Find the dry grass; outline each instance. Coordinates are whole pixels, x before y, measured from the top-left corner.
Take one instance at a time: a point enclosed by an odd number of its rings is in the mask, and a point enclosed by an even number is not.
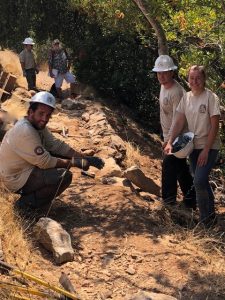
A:
[[[125,143],[126,149],[126,156],[124,162],[126,167],[128,168],[134,165],[140,167],[142,158],[141,151],[139,147],[135,144],[131,142],[127,142]]]
[[[0,236],[2,241],[2,245],[4,256],[4,261],[12,265],[21,270],[26,270],[32,248],[31,244],[30,244],[27,232],[29,225],[25,228],[21,226],[27,223],[21,221],[21,219],[14,214],[13,204],[15,200],[15,196],[7,191],[0,187],[0,205],[1,209],[0,224]],[[0,299],[9,299],[11,298],[7,295],[8,293],[0,289]],[[12,277],[7,276],[6,281],[11,283]]]

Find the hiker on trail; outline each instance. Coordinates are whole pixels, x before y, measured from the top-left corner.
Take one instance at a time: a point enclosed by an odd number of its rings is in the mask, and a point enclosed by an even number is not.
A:
[[[26,77],[27,82],[28,86],[28,90],[33,90],[37,91],[36,84],[36,74],[40,73],[39,72],[39,70],[36,64],[35,58],[33,50],[33,45],[36,43],[34,43],[32,38],[28,37],[23,41],[24,49],[19,55],[19,58],[23,73],[23,76]]]
[[[165,147],[170,137],[173,124],[175,117],[177,107],[182,97],[185,93],[185,91],[181,85],[174,79],[174,72],[177,68],[174,63],[171,57],[167,55],[161,55],[156,59],[154,67],[152,71],[157,72],[157,76],[158,80],[161,85],[159,100],[160,110],[160,119],[163,136],[163,148]],[[177,181],[183,193],[185,206],[195,209],[196,206],[195,193],[192,187],[193,185],[193,181],[186,158],[180,159],[172,155],[164,155],[162,166],[162,199],[165,204],[173,205],[176,204],[177,190]]]
[[[216,219],[215,218],[214,195],[211,187],[209,183],[209,175],[211,170],[215,164],[218,154],[220,145],[219,130],[220,107],[218,97],[211,91],[205,87],[206,81],[206,73],[203,66],[194,65],[190,69],[188,75],[188,80],[191,91],[184,95],[177,109],[176,119],[168,142],[165,151],[167,154],[171,153],[172,143],[182,130],[187,119],[188,129],[195,134],[194,139],[194,149],[189,157],[193,174],[194,174],[194,184],[196,192],[197,203],[200,214],[200,221],[207,226],[213,225]]]
[[[21,195],[17,203],[17,207],[22,208],[38,208],[51,202],[55,196],[60,195],[70,184],[72,180],[72,172],[68,169],[71,167],[77,167],[87,171],[90,165],[100,169],[104,167],[104,161],[97,157],[85,157],[67,144],[53,136],[46,126],[55,108],[55,97],[48,92],[39,92],[31,98],[27,116],[17,122],[6,134],[0,146],[0,177],[5,186],[11,191]]]
[[[72,96],[75,94],[75,90],[76,82],[75,77],[70,71],[71,62],[67,52],[62,46],[59,40],[55,39],[52,44],[52,47],[49,53],[49,58],[48,62],[49,68],[49,73],[50,77],[54,78],[55,82],[55,86],[57,93],[58,98],[62,99],[62,92],[61,88],[64,78],[68,84],[69,82],[70,84],[70,92]]]

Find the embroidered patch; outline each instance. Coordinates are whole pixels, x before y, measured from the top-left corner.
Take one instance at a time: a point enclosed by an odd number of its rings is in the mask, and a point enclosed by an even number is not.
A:
[[[201,104],[199,108],[199,112],[202,113],[206,113],[206,105],[202,104]]]
[[[166,96],[164,99],[163,97],[163,105],[168,105],[169,104],[169,100]]]
[[[40,155],[42,155],[44,153],[44,149],[40,146],[37,146],[34,150],[35,154]]]

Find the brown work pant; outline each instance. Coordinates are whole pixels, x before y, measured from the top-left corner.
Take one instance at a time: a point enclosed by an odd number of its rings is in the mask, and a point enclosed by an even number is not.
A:
[[[40,207],[50,203],[54,198],[54,197],[59,195],[71,184],[72,178],[72,174],[70,171],[63,168],[40,169],[35,167],[29,177],[25,185],[18,192],[21,196],[17,203],[18,207],[23,208],[28,208],[26,207],[35,208],[40,208]]]

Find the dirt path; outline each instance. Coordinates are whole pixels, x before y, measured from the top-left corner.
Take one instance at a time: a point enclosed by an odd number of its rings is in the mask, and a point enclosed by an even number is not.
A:
[[[99,299],[112,299],[116,300],[127,299],[140,290],[157,292],[172,295],[178,299],[187,300],[220,300],[225,299],[225,290],[224,286],[225,274],[224,246],[221,231],[202,232],[196,228],[191,228],[191,219],[196,217],[181,208],[169,211],[162,207],[158,197],[152,194],[138,195],[132,192],[129,187],[109,185],[105,185],[97,175],[95,179],[82,176],[79,170],[73,168],[73,181],[69,189],[56,200],[50,212],[49,216],[60,223],[71,234],[75,257],[74,261],[60,266],[55,265],[51,255],[33,240],[34,249],[32,253],[32,260],[27,263],[26,271],[33,271],[35,275],[58,285],[58,279],[62,271],[66,273],[76,288],[82,299],[92,300]],[[154,140],[154,136],[149,136],[147,132],[143,133],[139,126],[130,120],[125,128],[118,119],[118,113],[109,109],[103,100],[97,98],[91,101],[86,99],[82,100],[88,109],[95,111],[100,109],[106,112],[108,122],[112,124],[114,130],[122,137],[126,136],[131,140],[136,142],[142,150],[140,164],[144,173],[159,185],[161,168],[160,151]],[[68,128],[68,133],[74,137],[63,137],[60,133],[56,135],[78,149],[82,148],[98,150],[106,145],[101,144],[95,145],[88,134],[88,130],[84,125],[80,111],[70,111],[62,110],[59,106],[49,125]],[[5,110],[17,111],[22,116],[26,111],[26,106],[19,103],[7,101],[4,105]],[[52,82],[44,71],[38,75],[38,87],[48,90]],[[224,196],[220,195],[218,202],[222,218],[225,213],[222,200]],[[145,140],[148,135],[150,140]],[[122,115],[126,115],[125,109]]]

